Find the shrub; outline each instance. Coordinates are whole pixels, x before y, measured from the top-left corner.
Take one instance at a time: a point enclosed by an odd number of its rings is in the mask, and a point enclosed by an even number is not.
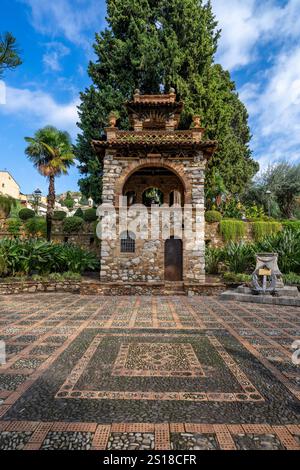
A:
[[[296,231],[296,230],[287,229],[283,231],[276,234],[271,235],[265,238],[257,243],[257,252],[273,252],[278,253],[278,264],[280,269],[282,273],[286,273],[292,272],[300,274],[300,230]]]
[[[98,217],[97,216],[96,210],[95,208],[91,208],[84,211],[83,215],[83,219],[87,222],[92,222],[96,221]]]
[[[21,220],[25,221],[31,218],[35,217],[35,213],[32,209],[26,208],[24,208],[20,210],[18,215]]]
[[[284,229],[289,229],[293,231],[300,231],[300,220],[286,220],[282,222],[282,225]]]
[[[65,219],[67,214],[65,213],[67,212],[61,211],[54,211],[53,216],[53,220],[60,221],[64,220]]]
[[[206,211],[205,214],[205,221],[209,223],[218,222],[220,222],[222,218],[222,216],[220,212],[215,210],[210,210],[212,211]]]
[[[229,242],[223,251],[224,255],[224,260],[230,271],[236,273],[252,273],[255,268],[255,262],[256,244],[247,244],[243,242],[237,243]]]
[[[83,219],[79,217],[73,216],[74,217],[69,217],[63,220],[63,231],[66,233],[74,233],[79,232],[83,224]]]
[[[83,218],[83,216],[84,214],[82,209],[80,208],[79,208],[75,211],[74,216],[78,217]]]
[[[247,283],[251,282],[251,280],[252,276],[248,274],[239,273],[225,272],[223,275],[223,280],[228,283],[232,283],[236,284],[243,283]]]
[[[16,207],[18,202],[13,198],[9,196],[1,194],[0,195],[0,218],[7,218],[11,212],[12,209]]]
[[[6,238],[0,240],[0,276],[14,276],[18,273],[25,275],[32,274],[42,275],[52,273],[63,273],[67,272],[80,273],[86,270],[93,270],[99,267],[99,262],[93,253],[87,252],[79,247],[70,245],[50,243],[43,240],[30,240],[10,239]]]
[[[284,274],[283,277],[284,283],[287,285],[296,285],[300,286],[300,275],[298,274],[292,273],[288,273],[290,274]]]
[[[221,249],[211,247],[207,247],[205,253],[205,262],[206,272],[209,274],[218,274],[219,263],[223,260],[223,250]]]
[[[269,235],[277,233],[281,231],[282,229],[282,225],[278,222],[274,222],[254,221],[256,222],[252,222],[252,233],[255,241],[258,241]]]
[[[46,221],[44,218],[40,217],[34,217],[26,221],[25,226],[25,230],[28,235],[34,237],[46,237]]]
[[[241,239],[245,236],[246,232],[246,225],[243,221],[232,219],[226,219],[220,221],[220,232],[225,242],[232,241],[236,241]]]
[[[7,229],[10,234],[14,236],[18,236],[20,234],[20,230],[22,225],[22,221],[19,219],[9,219],[7,223]]]

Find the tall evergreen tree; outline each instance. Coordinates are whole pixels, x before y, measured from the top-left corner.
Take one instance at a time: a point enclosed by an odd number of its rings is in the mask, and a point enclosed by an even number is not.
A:
[[[120,112],[119,128],[128,129],[128,122],[123,103],[132,97],[135,88],[139,88],[142,93],[168,92],[171,86],[175,88],[178,98],[184,100],[185,106],[180,125],[181,129],[189,127],[193,114],[200,114],[206,130],[207,138],[219,140],[219,149],[210,162],[207,177],[208,186],[213,168],[218,168],[228,191],[232,193],[240,193],[258,169],[258,164],[253,161],[249,147],[250,135],[247,112],[238,95],[228,72],[224,71],[220,65],[213,63],[220,35],[210,1],[196,0],[107,0],[108,14],[107,18],[108,28],[96,35],[95,50],[97,61],[89,64],[89,75],[94,83],[81,94],[80,117],[80,126],[82,133],[78,136],[77,153],[83,178],[79,182],[82,192],[97,202],[101,201],[101,166],[91,148],[91,140],[102,136],[109,112],[116,111]]]

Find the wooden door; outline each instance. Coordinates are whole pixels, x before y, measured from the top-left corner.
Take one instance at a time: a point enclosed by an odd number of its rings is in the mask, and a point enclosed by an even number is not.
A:
[[[183,276],[182,243],[181,239],[170,238],[166,240],[165,245],[165,281],[182,281]]]

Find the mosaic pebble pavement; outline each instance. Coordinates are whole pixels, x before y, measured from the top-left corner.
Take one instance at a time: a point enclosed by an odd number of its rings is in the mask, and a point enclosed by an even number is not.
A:
[[[300,308],[221,302],[215,297],[88,297],[60,294],[36,294],[34,295],[0,297],[0,339],[6,343],[7,362],[0,366],[0,449],[49,450],[168,450],[260,449],[273,450],[300,450],[300,393],[299,366],[292,363],[292,343],[300,337]]]

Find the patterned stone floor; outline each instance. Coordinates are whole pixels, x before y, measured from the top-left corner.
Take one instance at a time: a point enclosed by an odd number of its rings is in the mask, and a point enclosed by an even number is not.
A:
[[[0,366],[0,449],[142,449],[146,450],[249,449],[300,449],[300,380],[299,367],[292,362],[292,343],[300,337],[300,308],[221,302],[213,297],[105,297],[56,294],[36,294],[24,296],[0,297],[0,339],[5,342],[7,361]]]

